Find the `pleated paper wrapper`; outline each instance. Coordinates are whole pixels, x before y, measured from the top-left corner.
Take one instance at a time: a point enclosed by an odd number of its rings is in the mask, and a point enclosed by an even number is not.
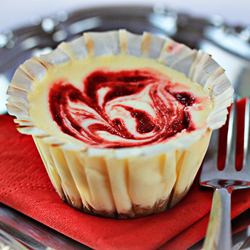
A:
[[[134,34],[124,30],[97,32],[90,32],[70,42],[63,42],[53,51],[47,55],[35,56],[28,60],[16,70],[8,89],[9,98],[7,105],[9,114],[16,117],[17,129],[22,133],[32,135],[53,185],[55,189],[62,199],[72,206],[84,212],[106,217],[119,218],[135,218],[164,211],[171,208],[185,196],[192,184],[206,152],[212,131],[219,128],[226,122],[227,108],[232,102],[233,89],[222,68],[209,55],[202,51],[193,50],[182,44],[176,42],[169,38],[162,38],[146,32],[141,35]],[[30,105],[28,96],[39,82],[52,68],[73,60],[80,60],[89,56],[116,55],[121,53],[143,58],[151,58],[166,66],[183,73],[194,82],[202,86],[206,94],[210,96],[214,103],[214,108],[207,120],[206,128],[196,130],[184,136],[157,145],[140,147],[112,149],[100,149],[89,146],[80,146],[56,137],[35,126],[29,115],[29,109]]]

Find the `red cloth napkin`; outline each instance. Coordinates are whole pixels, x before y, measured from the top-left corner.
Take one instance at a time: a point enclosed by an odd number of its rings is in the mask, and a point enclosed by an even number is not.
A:
[[[0,119],[0,202],[9,206],[61,233],[92,248],[108,250],[117,249],[149,250],[156,249],[168,249],[183,250],[188,248],[200,240],[205,236],[211,204],[213,190],[208,188],[203,188],[199,186],[198,177],[196,179],[188,195],[178,204],[171,210],[158,214],[138,219],[120,220],[102,218],[82,213],[72,208],[61,200],[53,188],[47,174],[31,136],[23,135],[17,132],[12,117],[3,114]],[[232,219],[250,207],[250,189],[236,191],[232,197]]]

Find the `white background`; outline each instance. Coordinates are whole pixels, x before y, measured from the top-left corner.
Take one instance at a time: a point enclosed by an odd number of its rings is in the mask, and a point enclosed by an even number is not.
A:
[[[178,11],[185,12],[193,16],[202,17],[210,17],[213,15],[218,15],[222,16],[226,23],[232,25],[237,25],[246,26],[250,25],[250,0],[176,0],[167,0],[163,1],[149,0],[120,0],[115,1],[109,0],[0,0],[0,33],[10,29],[22,26],[26,24],[30,24],[31,17],[38,16],[45,17],[56,13],[61,10],[66,11],[73,11],[78,9],[101,6],[119,5],[123,4],[132,5],[152,5],[155,3],[162,3],[169,8]]]

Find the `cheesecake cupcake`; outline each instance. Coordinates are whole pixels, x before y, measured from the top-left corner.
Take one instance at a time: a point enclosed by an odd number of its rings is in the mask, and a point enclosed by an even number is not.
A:
[[[9,97],[7,106],[9,114],[16,117],[17,129],[22,133],[32,135],[55,190],[63,200],[78,210],[95,215],[114,218],[135,218],[161,212],[171,208],[185,196],[192,184],[206,152],[212,131],[221,127],[226,122],[227,108],[232,102],[233,89],[223,70],[209,55],[202,51],[193,50],[168,38],[162,38],[146,32],[141,35],[133,34],[125,30],[87,33],[71,42],[63,42],[51,53],[38,57],[34,56],[17,69],[8,88]]]

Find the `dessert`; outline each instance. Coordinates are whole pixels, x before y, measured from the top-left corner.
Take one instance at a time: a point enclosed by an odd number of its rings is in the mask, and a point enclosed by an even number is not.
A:
[[[16,71],[8,90],[8,112],[17,117],[16,122],[20,132],[32,135],[54,187],[62,199],[74,207],[85,212],[102,216],[116,218],[134,218],[160,212],[172,207],[186,195],[195,177],[207,149],[212,130],[221,127],[226,120],[227,108],[231,103],[233,90],[221,67],[204,52],[193,50],[168,38],[163,39],[148,33],[141,35],[135,35],[124,30],[99,33],[87,33],[71,42],[61,44],[50,54],[29,59]]]

